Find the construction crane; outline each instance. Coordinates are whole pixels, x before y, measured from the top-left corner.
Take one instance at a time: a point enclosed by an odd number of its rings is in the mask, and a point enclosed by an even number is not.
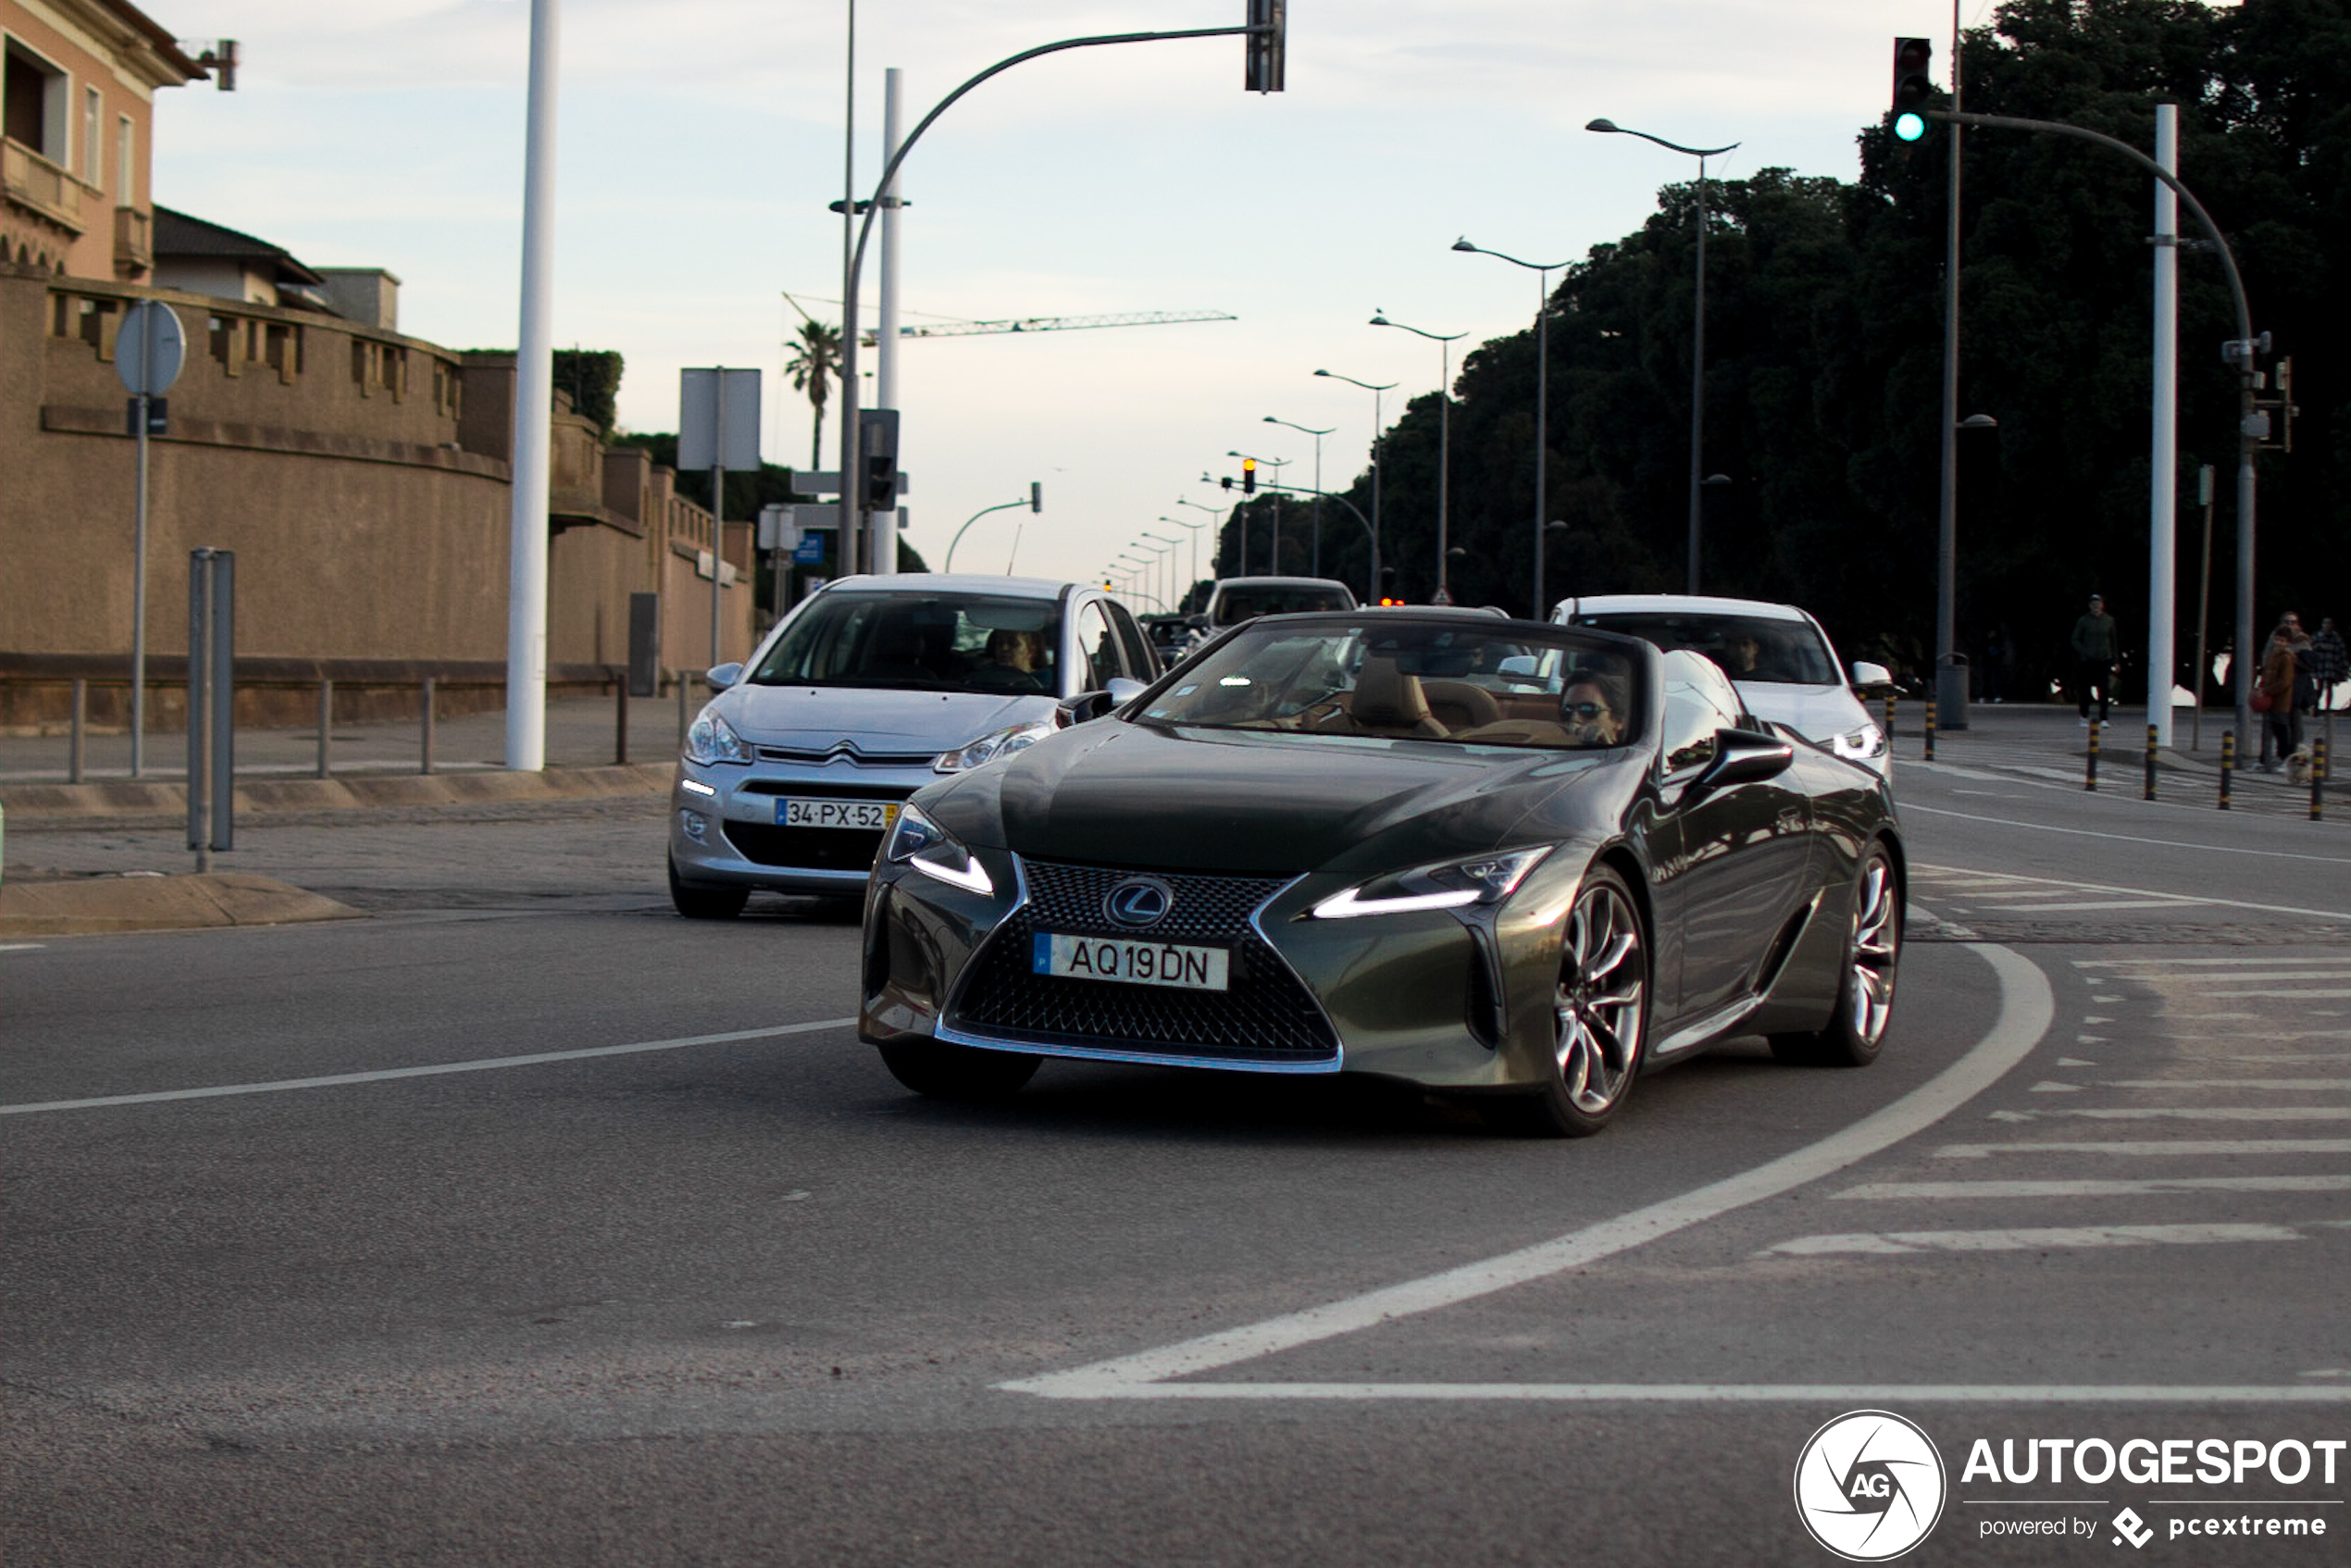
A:
[[[1033,317],[988,320],[943,321],[933,324],[901,325],[900,339],[914,339],[1234,320],[1238,317],[1220,311],[1148,311],[1087,316]],[[876,334],[870,330],[861,332],[861,342],[868,346],[876,342]]]

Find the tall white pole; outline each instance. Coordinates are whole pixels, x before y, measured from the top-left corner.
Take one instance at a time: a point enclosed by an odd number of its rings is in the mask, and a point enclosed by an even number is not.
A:
[[[2177,316],[2177,196],[2168,185],[2156,180],[2152,425],[2150,453],[2150,521],[2149,598],[2146,666],[2148,723],[2156,728],[2158,745],[2172,744],[2177,454],[2176,416],[2178,368]],[[2168,172],[2178,173],[2178,107],[2171,103],[2156,106],[2156,160]],[[2200,673],[2195,690],[2203,691]]]
[[[900,407],[898,384],[899,323],[897,226],[900,177],[892,175],[878,221],[879,231],[877,406],[892,409]],[[883,159],[885,168],[897,153],[901,136],[901,70],[896,67],[885,70],[883,117]],[[895,509],[883,509],[875,515],[873,569],[877,575],[891,575],[897,568],[897,521]]]
[[[531,0],[519,340],[515,396],[510,532],[510,560],[505,761],[508,769],[537,772],[545,766],[544,737],[552,395],[552,271],[559,0]]]

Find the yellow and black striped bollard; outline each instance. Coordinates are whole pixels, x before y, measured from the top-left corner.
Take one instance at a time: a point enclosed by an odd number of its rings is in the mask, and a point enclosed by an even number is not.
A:
[[[2233,729],[2221,734],[2219,784],[2218,810],[2228,811],[2232,806],[2232,791],[2233,777],[2235,767],[2236,738]]]
[[[1935,757],[1935,744],[1937,710],[1935,698],[1931,694],[1924,699],[1922,733],[1923,740],[1922,760],[1933,761]]]
[[[2097,790],[2097,775],[2100,752],[2100,737],[2103,720],[2092,717],[2089,721],[2085,787],[2085,790],[2094,791]]]
[[[2144,800],[2155,802],[2158,798],[2158,736],[2160,730],[2156,723],[2146,725],[2146,740],[2144,767]]]
[[[2321,737],[2313,742],[2309,819],[2315,822],[2323,820],[2323,791],[2328,764],[2327,741]]]
[[[1885,743],[1890,753],[1896,731],[1897,707],[1897,692],[1890,685],[1884,697],[1885,720],[1884,728]]]

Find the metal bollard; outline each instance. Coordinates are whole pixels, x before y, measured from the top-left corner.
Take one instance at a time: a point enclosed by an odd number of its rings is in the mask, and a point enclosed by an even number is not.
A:
[[[2218,810],[2226,811],[2232,809],[2232,784],[2235,763],[2236,739],[2234,730],[2222,731],[2220,739],[2220,753],[2219,783]]]
[[[76,677],[71,683],[71,699],[68,755],[68,782],[77,784],[83,781],[85,768],[86,748],[87,679]]]
[[[1897,692],[1889,686],[1884,698],[1885,718],[1884,728],[1886,745],[1890,752],[1896,731],[1897,711]]]
[[[681,754],[685,750],[690,724],[690,702],[686,673],[682,669],[674,672],[678,702],[678,750]]]
[[[1935,697],[1930,695],[1925,698],[1923,707],[1924,716],[1922,727],[1923,747],[1922,756],[1924,761],[1933,761],[1935,757],[1936,719],[1937,712]]]
[[[2312,765],[2310,790],[2309,819],[2315,822],[2323,821],[2323,790],[2328,761],[2327,742],[2322,737],[2315,740],[2312,747]]]
[[[2145,755],[2144,800],[2154,801],[2158,799],[2158,754],[2159,729],[2158,725],[2151,723],[2146,726],[2146,742]]]
[[[422,681],[420,754],[420,773],[431,776],[436,770],[436,725],[437,682],[433,676],[425,676]]]
[[[630,694],[628,678],[625,675],[616,682],[616,704],[615,765],[626,765],[628,762],[628,720]]]
[[[2100,753],[2100,737],[2104,720],[2096,718],[2089,719],[2085,790],[2094,791],[2097,790],[2097,776]]]
[[[322,779],[331,777],[331,731],[333,680],[322,679],[319,684],[317,698],[317,737],[315,776]]]

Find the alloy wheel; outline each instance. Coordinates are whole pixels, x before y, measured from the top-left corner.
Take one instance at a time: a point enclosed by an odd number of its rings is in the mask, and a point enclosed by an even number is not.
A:
[[[1570,917],[1555,1002],[1557,1061],[1568,1099],[1579,1112],[1593,1115],[1607,1112],[1623,1093],[1635,1067],[1645,1017],[1647,968],[1638,919],[1626,896],[1610,880],[1588,885],[1579,895]]]
[[[1850,976],[1847,987],[1850,1030],[1863,1045],[1875,1046],[1884,1034],[1892,1007],[1901,940],[1897,887],[1891,865],[1881,850],[1872,853],[1865,866],[1856,902]]]

